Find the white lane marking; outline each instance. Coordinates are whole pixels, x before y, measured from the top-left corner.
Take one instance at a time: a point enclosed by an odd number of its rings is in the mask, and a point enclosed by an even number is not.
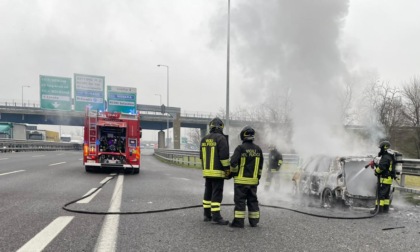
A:
[[[101,252],[108,251],[112,252],[116,251],[118,233],[119,219],[119,215],[106,215],[103,225],[101,229],[100,234],[96,243],[94,251],[97,252]],[[122,197],[123,183],[124,177],[123,175],[119,175],[116,183],[111,201],[110,209],[107,211],[112,212],[119,212],[120,210]]]
[[[84,159],[80,158],[79,161],[82,161]]]
[[[54,166],[66,163],[67,162],[61,162],[57,163],[51,164],[48,166]]]
[[[105,183],[109,180],[113,178],[111,177],[107,177],[101,181],[100,184],[104,184]]]
[[[173,179],[176,179],[189,181],[191,179],[179,177],[173,177]]]
[[[24,252],[29,251],[27,252],[41,251],[64,229],[71,221],[74,217],[75,216],[61,216],[56,219],[52,222],[40,232],[24,245],[17,251],[20,252]]]
[[[64,155],[64,153],[59,153],[61,154],[55,154],[58,156]]]
[[[36,156],[31,156],[34,157],[42,157],[46,155],[34,155]]]
[[[0,176],[7,175],[11,174],[26,171],[24,170],[20,170],[16,171],[10,172],[0,174]]]
[[[88,197],[83,199],[79,201],[76,202],[79,203],[88,203],[102,190],[100,189]],[[83,194],[83,197],[93,192],[93,191],[97,189],[98,188],[92,188],[92,189],[88,191],[84,196]]]
[[[10,158],[8,158],[0,158],[0,160],[6,160]]]

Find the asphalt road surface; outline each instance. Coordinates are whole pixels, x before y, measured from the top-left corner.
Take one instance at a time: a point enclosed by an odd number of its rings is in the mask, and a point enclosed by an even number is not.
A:
[[[364,219],[341,219],[313,217],[319,215],[344,218],[364,217],[369,216],[368,209],[333,210],[320,208],[315,204],[311,205],[291,197],[286,186],[281,192],[266,191],[260,186],[258,193],[261,205],[261,219],[258,227],[252,228],[246,223],[244,230],[203,222],[202,199],[204,185],[201,170],[177,167],[160,162],[152,154],[152,150],[143,150],[140,174],[86,173],[82,167],[81,152],[48,152],[0,153],[0,251],[382,251],[418,251],[420,244],[420,200],[417,196],[395,193],[391,213]],[[233,220],[233,183],[230,179],[225,185],[222,215],[229,220]],[[67,203],[78,199],[102,185],[104,186],[93,195],[68,206],[72,210],[91,212],[90,214],[70,212],[61,208]],[[121,212],[126,214],[103,215],[99,212]],[[192,207],[179,210],[167,210],[184,207]],[[156,213],[143,213],[156,210],[163,210]]]

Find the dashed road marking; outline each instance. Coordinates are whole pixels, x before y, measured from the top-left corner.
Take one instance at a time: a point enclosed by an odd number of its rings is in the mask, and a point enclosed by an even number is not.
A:
[[[79,201],[76,202],[78,203],[83,203],[81,204],[88,203],[102,190],[100,189],[88,197],[83,199]],[[83,197],[91,193],[98,188],[92,188],[92,189],[88,191],[84,196],[83,194]]]
[[[71,221],[74,217],[75,216],[62,216],[60,217],[59,217],[53,221],[46,227],[29,241],[18,250],[18,252],[24,252],[29,251],[27,252],[41,251],[64,229]]]
[[[6,160],[10,158],[8,158],[0,158],[0,160]]]
[[[20,172],[24,172],[26,170],[19,170],[17,171],[9,172],[0,174],[0,176],[8,175],[11,174]]]
[[[67,162],[61,162],[57,163],[51,164],[48,166],[54,166],[66,163]]]
[[[35,156],[31,156],[34,157],[42,157],[46,155],[33,155]]]
[[[171,179],[176,179],[189,181],[191,179],[179,177],[174,177]]]
[[[113,178],[111,177],[107,177],[100,182],[102,184],[103,184],[110,180],[111,179]]]

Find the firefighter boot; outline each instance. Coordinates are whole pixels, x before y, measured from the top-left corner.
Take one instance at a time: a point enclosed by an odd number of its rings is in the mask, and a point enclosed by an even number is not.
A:
[[[249,223],[251,227],[257,227],[257,225],[259,221],[259,219],[251,218],[253,219],[249,219]]]
[[[389,211],[389,205],[384,205],[383,207],[383,211],[381,212],[385,213],[388,213]]]
[[[213,212],[212,217],[212,219],[213,223],[221,225],[228,225],[229,223],[229,221],[223,219],[223,218],[220,213],[221,212]]]
[[[211,209],[209,208],[204,208],[204,221],[207,222],[211,221],[212,220],[211,213]]]
[[[230,225],[230,227],[239,228],[244,228],[244,219],[236,218],[235,217]]]

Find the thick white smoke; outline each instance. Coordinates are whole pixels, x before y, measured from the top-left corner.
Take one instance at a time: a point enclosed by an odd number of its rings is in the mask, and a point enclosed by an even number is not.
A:
[[[250,0],[243,0],[238,2],[234,1],[231,8],[231,32],[232,68],[239,69],[243,79],[240,84],[241,102],[250,105],[270,102],[273,104],[284,98],[286,93],[292,104],[290,113],[293,124],[293,134],[291,140],[296,152],[304,156],[323,153],[338,154],[353,152],[353,148],[360,148],[360,142],[346,135],[343,129],[343,95],[346,91],[345,86],[352,80],[342,56],[340,45],[340,33],[345,22],[349,7],[349,0],[338,1],[330,0],[313,1],[309,0],[290,1],[286,0],[268,0],[264,1]],[[214,44],[224,45],[226,17],[218,17],[214,27]],[[276,132],[269,132],[267,142],[276,142],[283,146],[285,141],[279,139],[273,140]],[[232,76],[232,84],[237,76]]]

